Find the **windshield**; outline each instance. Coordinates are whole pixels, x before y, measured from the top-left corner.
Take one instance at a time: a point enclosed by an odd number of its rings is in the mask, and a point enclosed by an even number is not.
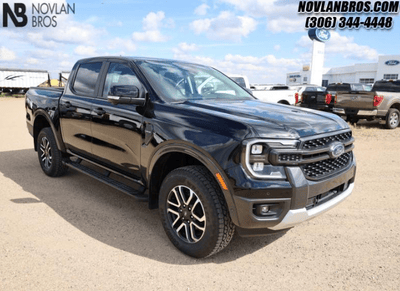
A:
[[[211,68],[198,65],[177,62],[163,61],[138,61],[136,62],[158,95],[164,100],[170,102],[182,102],[190,100],[225,99],[237,100],[240,99],[255,99],[249,93],[233,81],[216,70]]]
[[[320,92],[324,92],[325,90],[325,88],[323,87],[307,87],[305,90],[305,91],[309,92],[307,91]]]

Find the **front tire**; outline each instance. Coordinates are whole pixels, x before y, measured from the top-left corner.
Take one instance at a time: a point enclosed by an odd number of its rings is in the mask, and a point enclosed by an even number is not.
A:
[[[53,133],[51,129],[47,127],[42,129],[39,134],[37,140],[37,149],[39,161],[42,169],[45,174],[51,177],[56,177],[64,175],[68,168],[63,164],[62,159],[63,159],[61,151],[57,147],[56,141]]]
[[[399,110],[395,109],[396,108],[390,108],[386,117],[386,121],[385,126],[387,129],[394,129],[399,126],[400,114]]]
[[[166,233],[174,246],[187,255],[197,258],[202,258],[210,256],[222,250],[228,245],[232,238],[234,233],[235,227],[231,220],[226,203],[220,188],[211,173],[204,166],[188,166],[176,169],[169,173],[164,180],[161,187],[159,201],[159,209],[163,226]]]

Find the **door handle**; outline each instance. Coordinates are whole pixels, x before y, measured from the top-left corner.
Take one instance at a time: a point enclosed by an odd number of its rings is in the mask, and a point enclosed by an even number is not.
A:
[[[65,104],[64,104],[66,108],[70,108],[71,107],[71,103],[68,101],[66,101]]]
[[[105,114],[107,112],[101,108],[97,108],[93,110],[95,111],[94,112],[98,115],[100,116]]]

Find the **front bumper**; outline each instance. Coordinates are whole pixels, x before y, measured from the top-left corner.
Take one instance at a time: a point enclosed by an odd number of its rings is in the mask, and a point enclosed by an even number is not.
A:
[[[317,110],[326,111],[328,112],[332,112],[332,106],[325,104],[311,104],[299,103],[298,107],[299,106],[305,108]]]
[[[305,207],[300,209],[290,210],[285,216],[281,222],[274,226],[269,228],[272,230],[279,230],[283,229],[290,228],[298,224],[315,217],[323,213],[332,208],[341,202],[349,196],[352,192],[354,187],[354,183],[351,183],[346,190],[339,195],[332,199],[321,205],[308,210]]]
[[[356,169],[356,163],[354,155],[352,161],[348,167],[344,170],[332,177],[316,181],[306,179],[302,170],[298,167],[286,167],[287,181],[266,181],[251,179],[243,171],[243,176],[237,176],[241,172],[236,169],[235,173],[230,172],[236,176],[235,181],[236,183],[235,192],[233,196],[237,211],[239,234],[245,236],[262,235],[279,230],[290,228],[302,222],[317,216],[337,205],[349,196],[353,192]],[[255,208],[261,204],[272,205],[275,214],[270,216],[260,216],[255,214]]]

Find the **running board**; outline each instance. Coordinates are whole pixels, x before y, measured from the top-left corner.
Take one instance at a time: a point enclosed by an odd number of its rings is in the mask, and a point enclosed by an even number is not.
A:
[[[139,200],[142,201],[148,201],[148,196],[144,195],[144,191],[137,190],[127,185],[113,179],[109,177],[109,173],[102,174],[92,169],[80,164],[80,158],[77,162],[69,161],[64,161],[65,165],[100,181]],[[144,187],[142,186],[139,188],[144,189]]]

